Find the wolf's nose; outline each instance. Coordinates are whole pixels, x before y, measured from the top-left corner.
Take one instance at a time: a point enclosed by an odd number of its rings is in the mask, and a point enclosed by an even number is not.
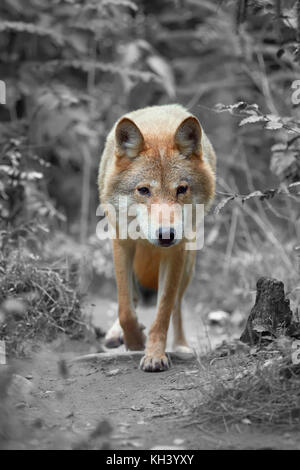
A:
[[[156,234],[159,241],[159,244],[162,246],[168,246],[172,245],[175,237],[175,232],[174,228],[169,228],[160,227],[157,232]]]

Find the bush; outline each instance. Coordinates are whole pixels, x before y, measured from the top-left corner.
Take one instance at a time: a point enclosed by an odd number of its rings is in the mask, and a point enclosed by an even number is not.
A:
[[[1,310],[0,339],[6,342],[7,353],[15,355],[28,354],[32,346],[38,347],[41,342],[50,341],[56,338],[59,333],[63,333],[74,339],[86,337],[88,330],[87,322],[83,319],[78,296],[75,291],[66,280],[64,269],[55,269],[31,257],[25,257],[14,250],[8,259],[2,259],[0,263],[0,306]]]
[[[197,406],[195,411],[199,419],[199,423],[207,421],[213,424],[222,424],[226,427],[233,424],[258,425],[265,427],[277,425],[298,428],[300,424],[300,364],[297,358],[293,359],[293,349],[300,342],[281,336],[275,342],[271,342],[266,348],[251,350],[249,354],[235,354],[227,359],[217,360],[216,355],[209,365],[203,368],[206,379],[206,384],[202,394],[202,403]]]

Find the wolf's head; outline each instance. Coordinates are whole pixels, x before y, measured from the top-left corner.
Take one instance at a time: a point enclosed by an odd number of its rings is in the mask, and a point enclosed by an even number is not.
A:
[[[185,238],[182,234],[184,206],[193,207],[197,204],[203,204],[206,209],[214,196],[214,181],[213,172],[207,161],[203,158],[202,137],[202,131],[199,121],[193,116],[189,116],[184,119],[173,129],[168,127],[167,123],[159,129],[157,125],[138,126],[132,119],[126,117],[122,118],[115,127],[115,141],[114,170],[108,190],[108,201],[113,203],[116,208],[120,198],[124,201],[124,196],[128,206],[137,205],[136,218],[137,224],[141,233],[149,242],[162,247],[168,247],[181,242]]]

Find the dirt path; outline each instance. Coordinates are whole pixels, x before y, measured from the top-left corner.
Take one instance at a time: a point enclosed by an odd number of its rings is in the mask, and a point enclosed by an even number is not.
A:
[[[194,357],[172,355],[173,366],[170,370],[162,373],[144,373],[138,369],[141,353],[127,353],[122,350],[99,354],[93,357],[77,360],[78,356],[89,352],[87,346],[68,341],[64,345],[60,345],[55,354],[50,346],[38,353],[34,360],[16,364],[16,373],[24,377],[25,389],[29,387],[25,394],[17,388],[8,401],[9,424],[7,434],[11,438],[3,446],[13,448],[54,448],[67,449],[82,448],[145,449],[170,447],[185,449],[255,449],[264,448],[291,449],[300,448],[299,435],[279,432],[266,432],[251,426],[242,424],[232,429],[216,429],[207,424],[203,425],[194,410],[201,401],[201,392],[206,385],[201,363]],[[214,367],[226,369],[226,360],[217,363]],[[102,310],[107,317],[108,305],[102,303]],[[142,314],[147,321],[149,310]]]
[[[9,406],[14,407],[15,416],[13,437],[6,447],[13,448],[45,448],[74,449],[78,448],[143,449],[159,448],[204,449],[219,449],[300,448],[299,437],[274,433],[269,434],[250,427],[241,425],[237,430],[218,432],[210,427],[197,425],[201,420],[192,413],[194,406],[201,401],[201,388],[205,386],[199,365],[195,359],[184,360],[173,357],[173,368],[166,372],[153,374],[141,372],[138,368],[140,354],[103,355],[95,359],[71,363],[67,369],[63,365],[63,377],[57,361],[63,358],[68,362],[73,355],[69,353],[57,356],[45,350],[33,363],[27,363],[22,372],[24,377],[28,377],[33,385],[33,390],[25,405],[16,400]]]

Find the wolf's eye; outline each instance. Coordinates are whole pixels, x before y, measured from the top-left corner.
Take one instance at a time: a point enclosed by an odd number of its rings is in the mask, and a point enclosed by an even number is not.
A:
[[[187,186],[182,186],[184,185],[180,186],[177,188],[177,195],[179,194],[183,194],[186,193],[186,192],[188,188]]]
[[[150,190],[146,187],[139,187],[141,188],[137,188],[137,189],[139,193],[139,194],[143,195],[150,196]]]

